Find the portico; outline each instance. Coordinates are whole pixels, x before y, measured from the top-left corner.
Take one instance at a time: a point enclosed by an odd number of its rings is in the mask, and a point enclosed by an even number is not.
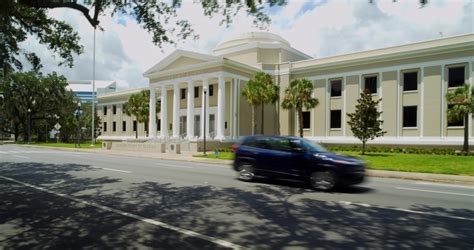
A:
[[[240,116],[238,112],[239,101],[240,85],[248,80],[248,77],[223,71],[218,72],[194,75],[188,77],[178,78],[150,83],[149,87],[151,92],[150,97],[150,114],[149,125],[150,131],[149,135],[152,139],[156,138],[165,139],[180,139],[195,140],[202,139],[205,133],[207,138],[222,141],[228,139],[236,139],[239,135],[239,120]],[[159,117],[160,125],[158,130],[157,119],[152,119],[157,110],[155,105],[158,94],[161,100],[161,105],[160,110],[166,112],[160,112]],[[205,120],[206,126],[203,125]]]

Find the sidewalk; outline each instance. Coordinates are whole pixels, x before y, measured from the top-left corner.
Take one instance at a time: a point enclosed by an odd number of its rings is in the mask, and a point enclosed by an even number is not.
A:
[[[185,161],[192,162],[197,162],[210,164],[214,164],[217,166],[225,165],[226,167],[232,164],[232,160],[211,159],[207,158],[193,157],[193,155],[203,154],[202,153],[190,152],[183,152],[180,154],[162,153],[142,152],[119,150],[93,149],[67,148],[47,147],[43,146],[21,145],[27,147],[52,148],[60,150],[81,152],[85,152],[109,155],[116,155],[132,157],[140,157],[167,160]],[[380,170],[367,170],[367,175],[373,177],[390,178],[414,180],[429,181],[433,182],[450,183],[469,185],[474,185],[474,176],[449,175],[443,174],[418,173],[414,172],[404,172]]]

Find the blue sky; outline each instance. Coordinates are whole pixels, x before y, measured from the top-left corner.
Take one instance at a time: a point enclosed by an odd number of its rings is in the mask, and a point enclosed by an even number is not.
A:
[[[287,5],[280,7],[274,7],[266,10],[273,22],[266,29],[287,39],[293,47],[314,57],[321,57],[391,46],[438,38],[442,36],[452,36],[474,32],[473,23],[473,0],[431,0],[427,6],[421,8],[417,0],[408,1],[376,0],[374,5],[365,0],[289,0]],[[193,2],[184,0],[177,16],[187,17],[201,39],[181,41],[175,46],[167,45],[159,48],[151,42],[151,36],[135,22],[132,17],[120,14],[111,17],[107,15],[102,17],[101,22],[105,31],[97,31],[97,80],[116,80],[121,88],[142,87],[147,85],[148,80],[142,76],[144,72],[177,48],[211,54],[214,47],[219,43],[241,33],[258,30],[253,24],[251,19],[243,12],[236,17],[230,27],[219,26],[220,17],[210,18],[204,16],[200,7]],[[75,58],[75,67],[71,69],[57,66],[58,61],[43,46],[38,45],[35,38],[30,38],[23,46],[37,52],[41,58],[46,72],[55,70],[72,80],[92,79],[92,29],[80,12],[66,9],[55,9],[50,14],[69,23],[78,30],[85,53]]]

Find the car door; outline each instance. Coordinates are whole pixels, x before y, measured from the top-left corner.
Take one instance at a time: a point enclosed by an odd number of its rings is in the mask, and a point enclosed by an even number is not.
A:
[[[293,171],[296,167],[297,162],[295,162],[295,155],[292,151],[291,147],[290,142],[287,138],[277,138],[272,138],[269,141],[270,147],[271,145],[272,156],[270,160],[271,164],[268,168],[274,175],[279,176],[283,178],[293,178],[298,175]]]

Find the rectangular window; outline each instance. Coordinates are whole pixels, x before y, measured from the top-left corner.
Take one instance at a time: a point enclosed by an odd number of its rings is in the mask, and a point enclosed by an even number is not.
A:
[[[107,106],[104,106],[103,109],[104,116],[108,115],[107,114]]]
[[[145,131],[148,131],[148,123],[145,123],[144,126]]]
[[[133,122],[133,132],[136,132],[137,130],[137,122],[135,119]]]
[[[335,80],[331,81],[331,97],[338,97],[342,95],[342,80]]]
[[[458,119],[450,120],[448,117],[447,121],[448,119],[448,127],[463,127],[464,125],[464,119]],[[448,105],[448,110],[452,108],[455,105]]]
[[[124,103],[122,106],[122,114],[125,114],[126,105]]]
[[[376,94],[377,92],[377,76],[372,76],[370,77],[365,77],[364,80],[365,85],[364,86],[364,90],[368,90],[370,94]]]
[[[115,120],[112,124],[113,126],[112,127],[112,131],[115,132],[116,132],[116,124]]]
[[[161,121],[159,118],[157,121],[157,130],[160,131],[161,131]]]
[[[417,90],[418,80],[418,72],[408,72],[403,74],[403,91],[410,91]]]
[[[122,121],[122,131],[125,132],[126,132],[126,121]]]
[[[117,114],[116,113],[116,105],[113,105],[113,115]]]
[[[209,96],[213,96],[214,92],[214,85],[209,85]]]
[[[465,82],[465,71],[464,66],[460,66],[462,67],[453,67],[448,69],[448,87],[458,87],[464,84]]]
[[[199,96],[199,86],[195,86],[197,87],[194,87],[194,98],[198,98]]]
[[[303,129],[310,129],[310,112],[308,111],[304,111],[306,112],[302,112],[303,120]]]
[[[417,106],[406,106],[404,107],[403,108],[403,127],[406,128],[410,128],[417,127]]]
[[[104,122],[103,125],[103,131],[106,132],[107,132],[107,122]]]
[[[330,117],[330,128],[341,128],[341,110],[331,110]]]
[[[185,99],[186,97],[186,89],[180,89],[181,93],[181,99]]]

